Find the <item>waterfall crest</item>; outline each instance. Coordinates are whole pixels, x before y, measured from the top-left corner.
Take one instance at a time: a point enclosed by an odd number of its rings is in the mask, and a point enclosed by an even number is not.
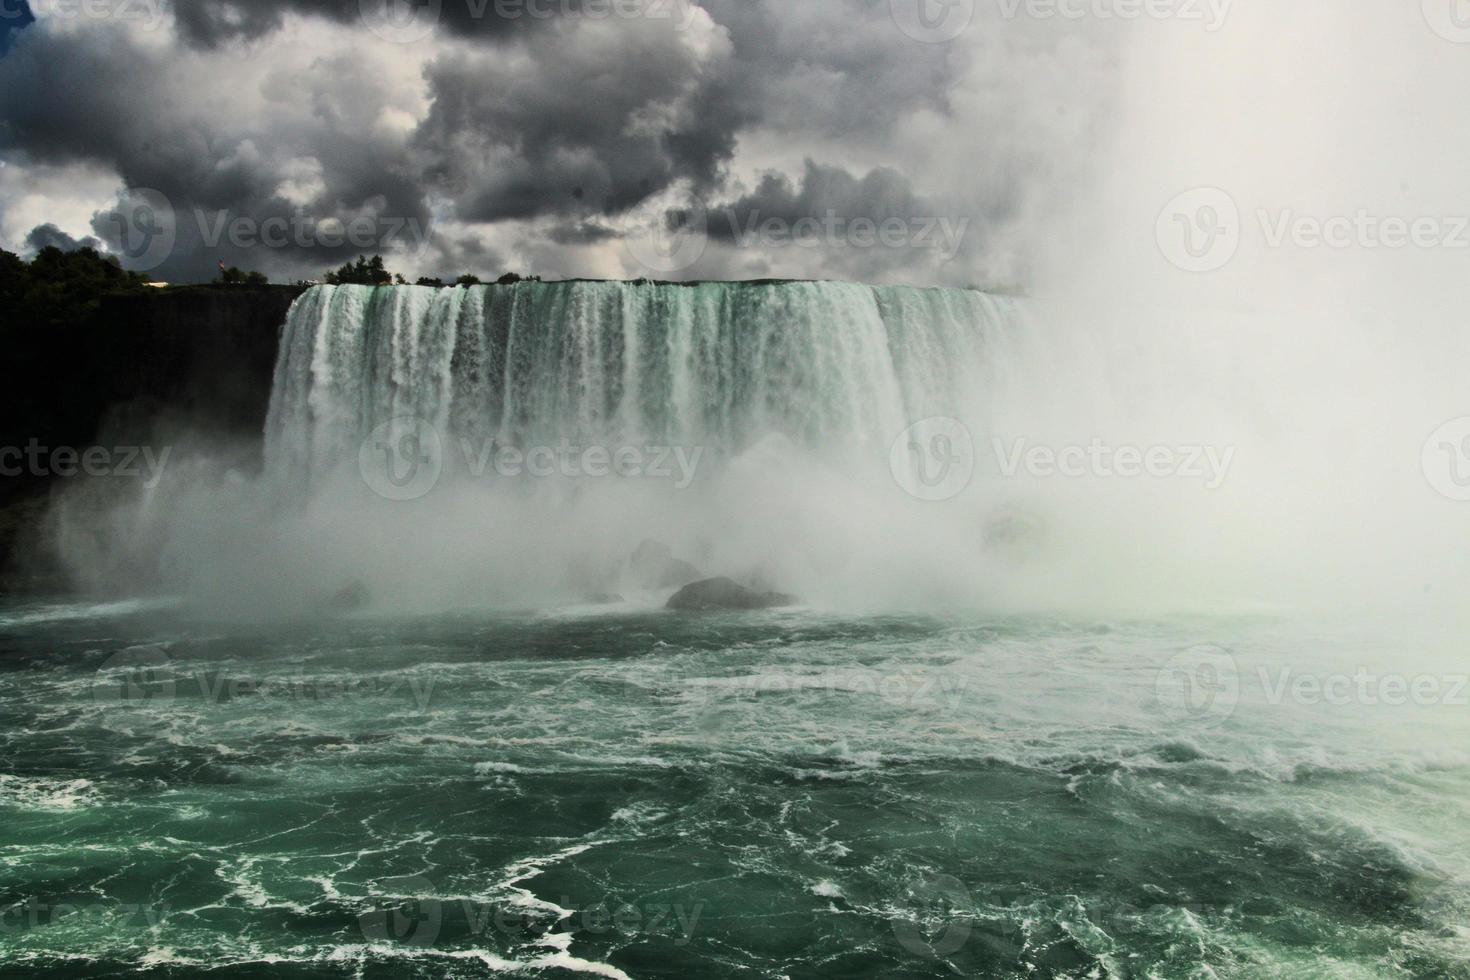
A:
[[[427,422],[447,438],[520,447],[549,444],[699,446],[718,458],[737,455],[765,437],[780,436],[817,455],[887,454],[894,439],[911,423],[934,415],[963,416],[984,387],[980,375],[989,348],[1003,344],[1015,312],[1011,301],[974,291],[870,286],[830,282],[665,284],[576,281],[462,288],[317,286],[298,299],[285,326],[266,432],[267,467],[277,475],[311,476],[355,457],[360,441],[377,426],[403,416]]]

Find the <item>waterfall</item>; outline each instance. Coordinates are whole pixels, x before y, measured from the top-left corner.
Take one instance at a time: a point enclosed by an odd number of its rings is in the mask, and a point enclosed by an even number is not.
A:
[[[267,426],[266,459],[271,473],[310,480],[355,457],[361,441],[380,424],[405,417],[428,425],[447,439],[521,447],[554,444],[700,446],[717,458],[734,457],[766,437],[779,436],[820,457],[882,456],[909,424],[934,416],[966,416],[982,392],[987,349],[1003,344],[1016,315],[1011,301],[974,291],[867,286],[836,282],[662,284],[577,281],[462,288],[317,286],[297,299],[284,332]]]
[[[1325,322],[1308,343],[1301,319],[1077,306],[966,291],[809,282],[704,284],[568,282],[461,288],[318,286],[298,297],[282,333],[258,479],[238,451],[174,453],[161,483],[124,495],[100,516],[80,505],[61,517],[70,560],[104,586],[132,585],[146,569],[162,589],[264,614],[312,607],[359,583],[379,601],[420,609],[535,604],[613,593],[654,605],[664,602],[625,573],[644,541],[657,541],[709,577],[729,576],[837,608],[1198,608],[1302,594],[1327,607],[1341,594],[1378,595],[1383,556],[1416,570],[1431,556],[1441,575],[1404,574],[1406,588],[1464,579],[1463,561],[1432,511],[1412,527],[1401,516],[1434,495],[1416,453],[1444,413],[1415,388],[1419,374],[1383,365],[1379,335]],[[624,449],[637,466],[607,468]],[[1358,397],[1365,390],[1393,392],[1389,400]]]

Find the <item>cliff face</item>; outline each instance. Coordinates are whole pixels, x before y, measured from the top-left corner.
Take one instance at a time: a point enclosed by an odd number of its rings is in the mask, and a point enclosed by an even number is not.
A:
[[[302,287],[236,287],[186,287],[103,297],[95,314],[79,321],[50,326],[15,322],[10,312],[0,308],[0,341],[5,349],[4,383],[0,385],[0,451],[38,445],[46,449],[158,445],[178,433],[255,447],[256,462],[268,407],[279,340],[290,307]],[[10,451],[0,461],[0,591],[57,591],[67,586],[38,539],[48,500],[64,480],[32,471]]]
[[[173,418],[199,432],[248,437],[262,432],[279,339],[290,305],[302,291],[301,287],[192,287],[104,297],[96,315],[82,322],[46,328],[0,322],[7,355],[7,381],[0,393],[0,446],[27,446],[33,438],[45,446],[87,447],[102,439],[147,439],[159,418]],[[0,481],[0,495],[13,494],[32,479],[28,476]]]

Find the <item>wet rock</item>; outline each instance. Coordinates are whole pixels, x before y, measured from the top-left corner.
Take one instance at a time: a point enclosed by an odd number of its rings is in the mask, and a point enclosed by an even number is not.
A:
[[[668,601],[667,608],[674,610],[690,611],[743,610],[767,609],[795,605],[798,600],[792,596],[776,592],[758,592],[747,588],[728,578],[716,578],[693,583],[683,588]]]
[[[333,596],[328,603],[328,608],[334,611],[355,611],[366,607],[372,603],[371,594],[366,585],[360,581],[353,581]]]

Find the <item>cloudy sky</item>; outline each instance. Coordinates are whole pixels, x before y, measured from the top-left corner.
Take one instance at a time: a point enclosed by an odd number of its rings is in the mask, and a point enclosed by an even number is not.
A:
[[[1154,265],[1138,267],[1151,281],[1192,272],[1160,261],[1155,222],[1173,196],[1204,185],[1233,193],[1248,235],[1231,270],[1248,269],[1253,207],[1350,213],[1359,206],[1448,214],[1463,183],[1463,155],[1450,137],[1470,62],[1470,30],[1452,18],[1454,0],[1279,3],[1253,0],[628,0],[0,0],[0,246],[19,252],[92,239],[163,280],[208,279],[220,260],[285,279],[312,278],[356,253],[382,251],[401,273],[683,278],[830,277],[925,284],[1029,285],[1057,268],[1101,271],[1133,241]],[[1284,269],[1281,249],[1258,253]]]
[[[115,251],[142,251],[133,226],[171,208],[175,241],[167,253],[130,257],[166,280],[206,279],[221,260],[286,278],[315,276],[374,239],[404,273],[695,277],[836,276],[884,281],[961,283],[1015,280],[1025,261],[1008,234],[1035,204],[1027,194],[1077,176],[1057,169],[1080,159],[1108,104],[1109,48],[1068,25],[1005,22],[995,10],[923,0],[933,17],[920,21],[902,0],[407,0],[397,12],[374,0],[0,0],[0,161],[0,245],[24,253],[47,243],[96,239]],[[671,249],[656,233],[684,230],[691,210],[701,211],[708,248],[660,264]],[[652,236],[664,253],[627,245],[629,235]]]

